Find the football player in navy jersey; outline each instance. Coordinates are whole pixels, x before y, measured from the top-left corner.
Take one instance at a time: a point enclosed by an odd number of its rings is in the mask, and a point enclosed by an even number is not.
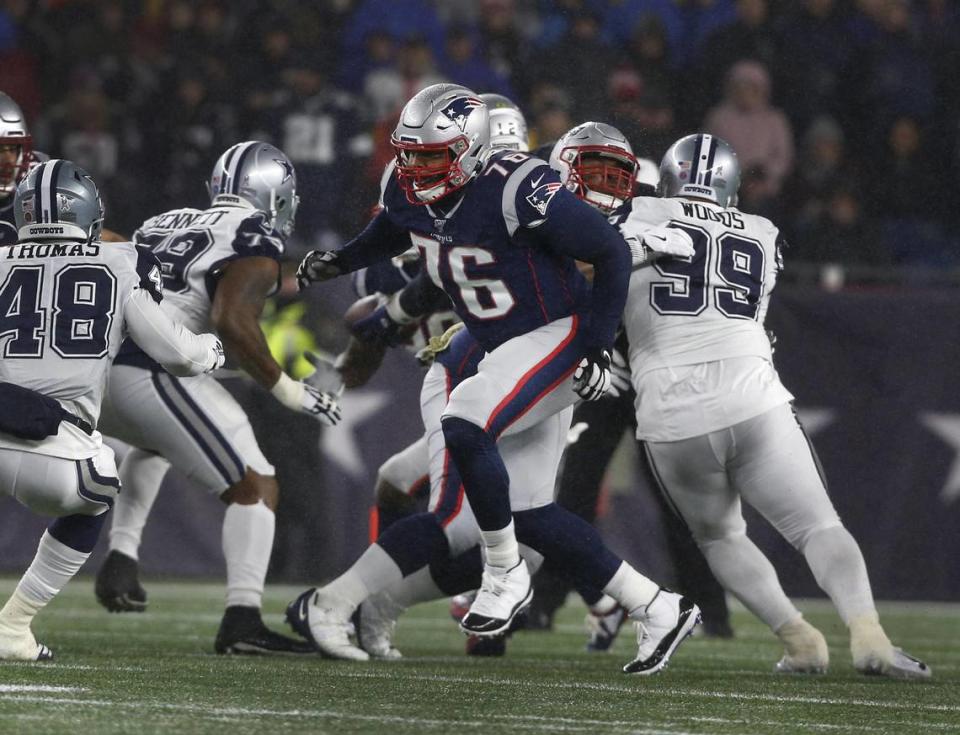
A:
[[[32,137],[28,130],[23,112],[14,100],[5,93],[0,92],[0,246],[12,245],[17,243],[17,229],[14,216],[14,194],[18,183],[27,173],[34,159]]]
[[[609,353],[623,304],[623,283],[630,272],[630,252],[602,215],[563,188],[556,173],[543,161],[521,153],[489,152],[488,108],[473,92],[457,85],[431,85],[406,104],[392,139],[397,155],[396,174],[385,183],[382,211],[362,233],[339,251],[311,252],[300,266],[301,285],[338,276],[403,252],[411,241],[420,248],[430,279],[447,293],[472,337],[487,354],[475,373],[452,390],[442,415],[442,437],[475,514],[486,553],[483,583],[475,603],[460,625],[466,632],[489,636],[502,634],[531,599],[529,572],[520,559],[511,511],[508,472],[497,450],[497,440],[504,432],[531,429],[570,407],[577,396],[595,401],[610,387]],[[670,652],[696,622],[697,608],[622,564],[606,571],[606,586],[635,616],[646,617],[653,602],[670,611],[671,623],[662,633]],[[307,592],[295,604],[302,627],[320,648],[331,634],[349,646],[339,620],[370,592],[370,585],[361,584],[347,605],[332,584],[319,593]],[[528,519],[533,536],[548,536],[558,520],[551,503]],[[666,658],[650,654],[636,663],[645,673],[661,668]],[[594,292],[576,268],[575,258],[594,266]],[[381,558],[384,550],[376,544],[359,560]],[[440,524],[423,532],[442,537]],[[394,563],[394,578],[404,574]]]

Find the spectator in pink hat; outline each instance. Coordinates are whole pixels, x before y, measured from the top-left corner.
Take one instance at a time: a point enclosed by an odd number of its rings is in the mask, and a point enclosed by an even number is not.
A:
[[[754,195],[760,199],[772,199],[778,196],[785,177],[791,172],[794,159],[794,146],[792,129],[784,113],[770,104],[771,85],[768,70],[756,61],[741,60],[733,65],[728,74],[724,100],[709,112],[704,123],[705,130],[728,141],[737,152],[743,170],[755,183]]]

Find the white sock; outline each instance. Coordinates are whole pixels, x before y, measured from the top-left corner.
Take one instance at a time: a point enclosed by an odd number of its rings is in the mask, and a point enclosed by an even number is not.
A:
[[[170,466],[168,461],[161,456],[135,448],[129,451],[124,458],[119,469],[119,476],[123,490],[118,496],[114,506],[109,536],[109,549],[118,551],[134,559],[138,559],[138,550],[141,542],[142,532],[165,475]]]
[[[38,611],[53,599],[82,566],[90,554],[78,551],[62,543],[45,531],[39,543],[37,552],[31,564],[22,577],[10,599],[0,613],[0,618],[8,627],[27,628]]]
[[[388,591],[390,596],[400,607],[407,608],[419,603],[440,599],[446,596],[438,587],[432,576],[428,565],[420,569],[391,586]]]
[[[509,569],[517,565],[520,561],[519,548],[515,533],[513,519],[510,523],[502,529],[494,531],[479,531],[483,541],[486,559],[486,563],[491,566]]]
[[[652,601],[660,589],[659,585],[642,575],[626,562],[623,562],[614,575],[602,591],[613,598],[623,606],[631,616]]]
[[[845,624],[850,625],[851,620],[865,616],[876,616],[876,610],[864,559],[861,550],[849,532],[843,526],[835,526],[814,532],[806,541],[803,552],[810,568],[819,586],[828,594]]]
[[[224,518],[222,532],[222,546],[227,568],[226,606],[243,606],[260,608],[267,570],[272,551],[275,528],[275,513],[261,501],[254,504],[244,505],[233,503],[228,506]]]
[[[700,543],[700,548],[714,574],[723,587],[734,595],[755,615],[775,631],[779,630],[782,626],[797,619],[800,614],[783,590],[771,563],[743,532],[729,537]]]
[[[348,608],[351,612],[370,595],[396,587],[404,578],[398,565],[379,544],[373,543],[346,572],[321,589],[320,594],[323,600],[333,603],[339,608]]]

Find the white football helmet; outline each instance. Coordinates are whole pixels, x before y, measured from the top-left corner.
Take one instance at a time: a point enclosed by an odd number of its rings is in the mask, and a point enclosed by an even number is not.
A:
[[[627,139],[620,131],[608,124],[597,122],[587,122],[572,128],[557,141],[550,155],[550,166],[559,172],[561,181],[567,189],[605,213],[611,213],[633,196],[636,184],[637,160]]]
[[[502,95],[494,93],[480,94],[480,98],[488,106],[490,123],[490,147],[496,149],[504,149],[529,152],[528,128],[525,118],[519,107],[508,98]]]
[[[414,204],[429,204],[462,187],[477,174],[482,166],[482,156],[489,146],[490,135],[489,112],[486,104],[474,92],[463,86],[452,84],[434,84],[418,93],[405,104],[391,140],[397,159],[396,176],[409,201]]]
[[[32,137],[28,130],[24,114],[18,104],[7,94],[0,92],[0,147],[9,146],[15,147],[15,156],[12,161],[0,163],[0,198],[6,198],[16,190],[17,185],[27,173],[33,160]]]

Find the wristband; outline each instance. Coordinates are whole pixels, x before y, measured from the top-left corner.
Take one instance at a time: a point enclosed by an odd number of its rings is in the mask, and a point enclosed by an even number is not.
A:
[[[270,390],[271,394],[280,402],[287,407],[297,411],[302,410],[302,400],[304,389],[303,384],[294,380],[285,373],[281,373],[280,377],[277,382]]]

